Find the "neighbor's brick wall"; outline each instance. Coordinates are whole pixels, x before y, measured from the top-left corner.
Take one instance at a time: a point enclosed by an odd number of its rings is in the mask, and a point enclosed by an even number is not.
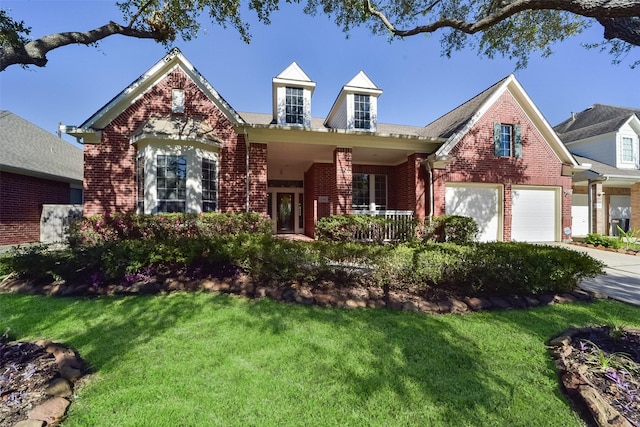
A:
[[[7,245],[20,244],[40,241],[40,219],[43,204],[70,204],[70,188],[69,183],[50,180],[0,171],[0,245]]]
[[[130,144],[130,135],[152,115],[171,116],[171,89],[183,89],[185,93],[185,112],[177,115],[201,117],[208,121],[217,137],[225,142],[220,154],[219,189],[219,203],[221,211],[241,211],[245,209],[246,199],[245,195],[246,149],[244,142],[234,131],[231,124],[218,109],[179,68],[170,73],[103,129],[102,144],[85,145],[84,215],[90,214],[134,211],[136,203],[135,174],[136,147]]]
[[[503,235],[505,242],[511,239],[511,185],[562,186],[561,196],[562,204],[562,220],[561,229],[571,226],[571,196],[564,196],[564,190],[571,190],[571,177],[561,176],[562,163],[525,112],[507,91],[491,107],[457,145],[449,155],[454,159],[444,170],[434,170],[434,215],[443,215],[445,211],[445,183],[452,182],[498,183],[504,185],[504,208]],[[498,158],[494,156],[493,135],[493,122],[520,124],[522,129],[523,158]],[[566,238],[563,232],[562,239]]]

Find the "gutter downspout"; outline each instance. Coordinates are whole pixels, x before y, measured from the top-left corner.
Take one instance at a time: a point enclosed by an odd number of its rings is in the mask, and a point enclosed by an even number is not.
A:
[[[434,192],[433,188],[434,184],[433,179],[433,172],[431,167],[431,163],[428,159],[427,162],[427,167],[429,186],[429,219],[430,225],[432,222],[433,215],[434,209]]]
[[[250,171],[249,167],[250,163],[250,150],[248,134],[247,130],[245,125],[243,128],[243,135],[244,135],[246,151],[245,156],[245,163],[246,173],[245,177],[246,183],[246,213],[249,213],[250,209]]]

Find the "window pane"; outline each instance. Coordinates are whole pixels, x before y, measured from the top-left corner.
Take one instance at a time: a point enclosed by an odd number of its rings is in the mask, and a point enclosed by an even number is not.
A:
[[[362,95],[354,94],[354,127],[357,129],[370,129],[370,99],[369,95]]]
[[[633,162],[633,139],[628,137],[623,137],[622,140],[622,161],[627,162]]]
[[[156,159],[157,165],[157,179],[156,184],[157,190],[158,212],[185,212],[186,186],[186,156],[168,155],[158,155]]]
[[[352,209],[357,210],[369,210],[370,196],[369,198],[370,191],[370,175],[366,174],[354,174],[352,181]]]
[[[291,124],[304,124],[304,107],[303,88],[286,87],[285,108],[285,122]]]
[[[217,210],[217,164],[215,160],[205,158],[202,161],[202,212],[212,212]]]
[[[376,210],[387,210],[387,179],[386,175],[375,175],[375,198]]]
[[[144,168],[145,160],[144,156],[139,154],[137,158],[136,170],[137,200],[137,213],[144,213],[144,188],[145,170]]]
[[[500,157],[511,157],[512,153],[512,125],[501,125],[500,146]]]

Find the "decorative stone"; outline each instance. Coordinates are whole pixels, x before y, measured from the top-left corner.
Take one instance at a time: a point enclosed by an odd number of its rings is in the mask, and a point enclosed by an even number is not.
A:
[[[402,308],[403,310],[408,311],[416,312],[420,311],[419,306],[418,304],[412,301],[405,301],[407,302],[403,303]]]
[[[65,379],[69,381],[74,382],[83,375],[79,369],[73,368],[67,365],[63,365],[65,366],[60,367],[60,376]]]
[[[51,396],[64,397],[68,397],[72,395],[72,391],[71,384],[66,379],[62,378],[55,378],[49,385],[45,390],[45,393]]]
[[[486,310],[492,308],[492,304],[488,299],[475,297],[467,297],[462,300],[468,305],[471,310],[476,311]]]
[[[451,307],[451,313],[465,313],[469,311],[469,308],[467,304],[466,304],[462,301],[455,299],[451,298],[453,299],[450,299]]]
[[[13,427],[41,427],[45,426],[45,421],[32,419],[28,419],[26,420],[20,421],[16,423]]]
[[[28,413],[28,419],[41,420],[47,423],[47,425],[57,423],[65,414],[67,409],[70,404],[68,400],[61,397],[54,397],[47,400],[30,411]]]
[[[323,306],[329,306],[333,304],[334,303],[334,299],[332,295],[328,294],[316,294],[314,297],[317,304]]]
[[[562,335],[552,339],[549,341],[549,345],[554,346],[565,346],[570,344],[571,342],[571,337],[570,337],[566,335]]]
[[[440,313],[440,306],[436,303],[428,301],[421,301],[419,305],[420,311],[435,314]]]

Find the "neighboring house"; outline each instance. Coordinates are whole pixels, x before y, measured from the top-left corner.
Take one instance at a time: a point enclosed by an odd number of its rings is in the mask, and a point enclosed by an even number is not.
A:
[[[326,118],[313,118],[311,101],[316,85],[295,62],[272,79],[273,107],[271,114],[241,113],[232,108],[176,48],[78,127],[67,126],[63,129],[85,143],[85,214],[133,211],[149,213],[171,212],[242,211],[261,212],[270,215],[275,233],[302,233],[314,237],[316,220],[332,214],[359,214],[412,215],[420,219],[446,213],[466,214],[476,218],[482,227],[482,240],[541,240],[554,241],[569,238],[562,231],[571,224],[571,172],[578,165],[513,76],[508,77],[426,127],[384,124],[377,121],[381,91],[362,71],[341,88]]]
[[[573,235],[580,236],[592,232],[603,234],[618,234],[618,226],[627,231],[630,227],[635,229],[640,228],[640,157],[639,153],[640,127],[640,109],[627,108],[596,104],[581,112],[573,115],[554,128],[571,153],[575,155],[577,161],[585,165],[585,169],[575,174],[573,180]]]
[[[41,235],[40,223],[44,204],[82,204],[83,154],[81,149],[8,111],[0,111],[0,245],[13,245],[40,241]]]

